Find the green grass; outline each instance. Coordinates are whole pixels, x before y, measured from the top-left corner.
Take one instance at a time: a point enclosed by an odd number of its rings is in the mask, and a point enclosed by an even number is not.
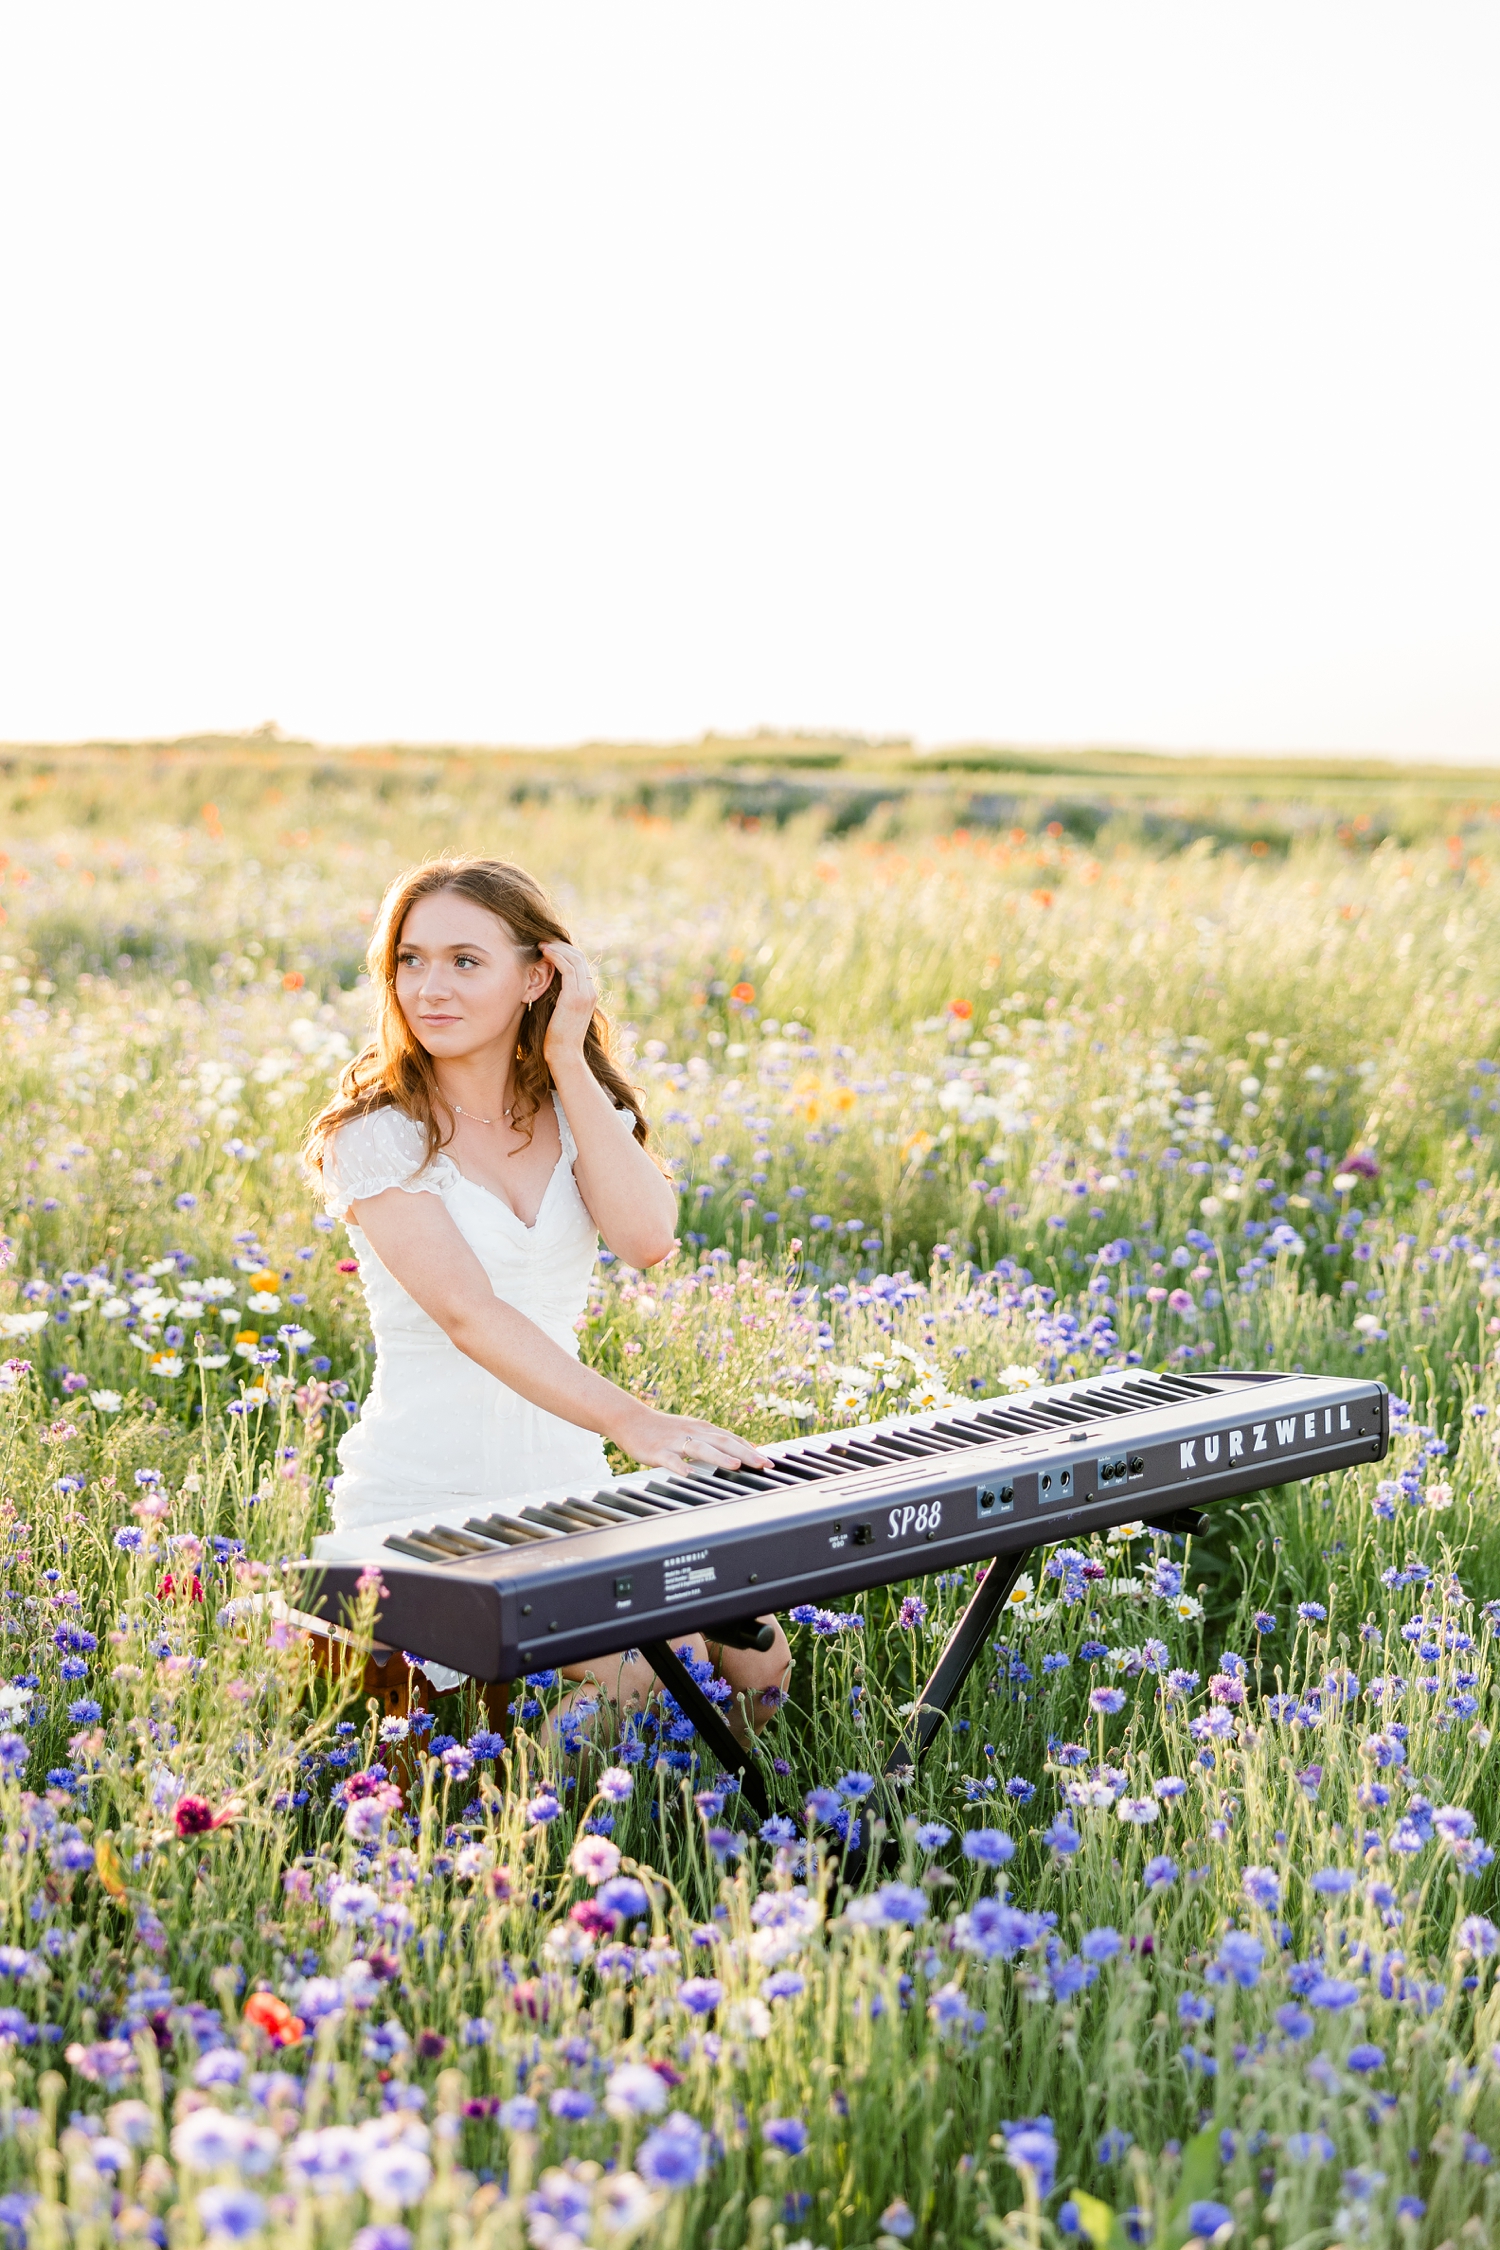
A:
[[[1490,1600],[1500,1595],[1495,852],[1485,779],[1347,768],[1181,768],[1121,754],[916,758],[899,746],[783,741],[565,755],[349,752],[245,742],[6,754],[1,1145],[10,1372],[0,1396],[4,1665],[18,1727],[3,1811],[0,2137],[1,2223],[48,2245],[233,2231],[332,2244],[397,2219],[425,2243],[546,2241],[549,2222],[597,2242],[875,2244],[1022,2242],[1186,2235],[1193,2202],[1219,2202],[1244,2244],[1489,2240],[1499,2131],[1489,1866],[1457,1818],[1424,1844],[1425,1803],[1496,1831]],[[444,847],[506,852],[546,879],[600,967],[621,1041],[681,1187],[681,1253],[650,1276],[601,1267],[582,1348],[612,1378],[768,1438],[897,1409],[925,1381],[966,1397],[1117,1364],[1291,1366],[1375,1374],[1412,1405],[1391,1463],[1225,1508],[1194,1544],[1094,1543],[1103,1576],[1041,1575],[901,1802],[886,1808],[916,1924],[849,1915],[838,1822],[802,1817],[807,1792],[875,1771],[971,1582],[965,1574],[868,1596],[837,1631],[795,1626],[793,1694],[766,1737],[790,1845],[645,1736],[623,1802],[596,1797],[620,1750],[603,1715],[557,1740],[536,1687],[498,1761],[384,1748],[402,1802],[365,1849],[334,1792],[383,1756],[355,1682],[313,1673],[302,1641],[226,1604],[271,1587],[320,1526],[335,1443],[369,1381],[369,1336],[342,1240],[315,1222],[294,1149],[367,1018],[360,959],[382,886],[411,855]],[[299,2182],[296,2134],[369,2119],[420,2089],[431,2181],[400,2217],[393,2173],[320,2199]],[[601,1813],[648,1896],[611,1941],[578,1919],[572,1844]],[[220,2168],[261,2205],[202,2205],[186,2119],[197,2101],[260,2133]],[[1012,2162],[1005,2125],[1046,2114],[1057,2135],[1056,2187]],[[608,2074],[647,2057],[683,2130],[675,2144]],[[276,2053],[243,2010],[258,1989],[301,2013],[305,2036]],[[436,1725],[461,1745],[486,1722],[473,1696],[446,1699]],[[998,1871],[960,1848],[966,1829],[1005,1830],[1016,1850]],[[1250,1983],[1220,1966],[1231,1929],[1264,1947]],[[765,1917],[807,1887],[806,1929],[778,1941]],[[179,1838],[183,1796],[232,1818]],[[695,1973],[724,1988],[705,2016],[677,1996]],[[1035,1922],[986,1941],[1000,1894]],[[280,1306],[251,1315],[251,1274],[271,1269]],[[1245,1895],[1246,1868],[1275,1872],[1275,1909]],[[806,2131],[797,2155],[764,2138],[776,2118]]]

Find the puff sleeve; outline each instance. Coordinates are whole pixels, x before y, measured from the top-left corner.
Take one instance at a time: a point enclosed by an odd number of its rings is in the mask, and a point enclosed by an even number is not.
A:
[[[425,1132],[418,1123],[393,1107],[384,1107],[350,1121],[339,1130],[325,1152],[323,1164],[323,1194],[326,1210],[335,1217],[343,1217],[352,1203],[398,1186],[407,1192],[443,1194],[457,1174],[451,1159],[441,1154],[427,1162]]]

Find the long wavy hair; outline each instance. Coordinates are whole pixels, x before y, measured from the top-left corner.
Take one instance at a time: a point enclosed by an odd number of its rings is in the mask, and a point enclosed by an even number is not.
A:
[[[373,1037],[341,1074],[337,1095],[312,1122],[301,1153],[309,1173],[320,1180],[327,1146],[345,1122],[391,1106],[423,1125],[429,1162],[451,1136],[456,1122],[439,1090],[431,1057],[414,1035],[396,996],[396,972],[403,928],[412,906],[423,897],[450,890],[497,916],[524,957],[539,961],[541,942],[572,942],[544,890],[525,870],[511,863],[479,857],[440,857],[415,866],[393,880],[382,899],[365,959],[378,999]],[[542,1049],[559,990],[556,976],[522,1015],[515,1062],[513,1123],[530,1142],[533,1120],[554,1084]],[[596,1009],[585,1037],[584,1055],[594,1075],[618,1106],[632,1112],[635,1139],[645,1147],[649,1128],[638,1094],[613,1062],[611,1027],[603,1012]]]

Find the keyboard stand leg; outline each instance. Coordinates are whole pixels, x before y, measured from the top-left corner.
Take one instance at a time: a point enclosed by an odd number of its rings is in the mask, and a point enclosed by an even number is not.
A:
[[[1028,1549],[992,1561],[949,1637],[935,1667],[922,1690],[914,1714],[886,1762],[887,1775],[911,1774],[940,1728],[976,1661],[984,1653],[997,1619],[1031,1555]]]
[[[740,1744],[719,1711],[693,1679],[671,1645],[665,1641],[642,1642],[642,1651],[663,1687],[669,1692],[708,1749],[713,1753],[724,1770],[738,1774],[744,1797],[762,1819],[769,1817],[772,1808],[760,1769],[752,1754]]]

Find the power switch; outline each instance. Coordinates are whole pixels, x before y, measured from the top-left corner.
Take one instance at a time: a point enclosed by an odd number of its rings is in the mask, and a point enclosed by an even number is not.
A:
[[[614,1595],[617,1600],[629,1599],[632,1594],[632,1579],[628,1576],[619,1576],[613,1580]]]

